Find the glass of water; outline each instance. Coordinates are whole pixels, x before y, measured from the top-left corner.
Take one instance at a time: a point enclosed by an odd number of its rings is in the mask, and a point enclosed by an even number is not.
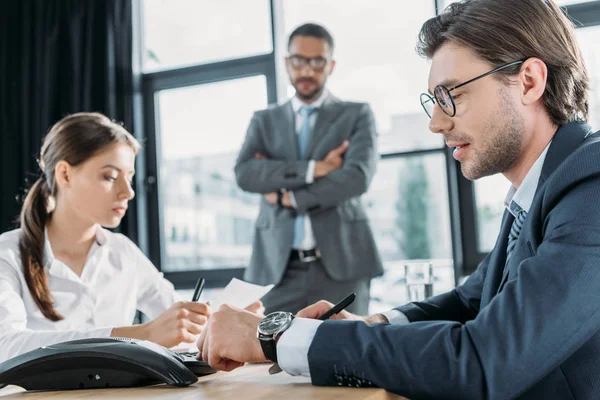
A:
[[[416,261],[414,262],[408,262],[404,264],[408,298],[409,302],[413,302],[425,300],[433,295],[433,266],[431,262],[427,261]]]

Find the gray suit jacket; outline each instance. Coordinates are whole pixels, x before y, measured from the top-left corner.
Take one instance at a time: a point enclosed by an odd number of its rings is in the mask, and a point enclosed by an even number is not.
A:
[[[319,327],[309,352],[310,372],[314,384],[335,385],[349,380],[360,385],[376,385],[414,399],[427,398],[480,399],[600,399],[600,249],[600,133],[587,136],[591,131],[588,125],[572,123],[559,128],[547,153],[536,193],[509,263],[505,266],[508,237],[514,217],[506,212],[496,246],[464,284],[452,291],[421,302],[399,307],[412,323],[402,326],[381,324],[369,327],[365,324],[326,322]]]
[[[261,284],[278,283],[284,274],[292,247],[296,213],[306,213],[310,216],[316,242],[322,256],[322,262],[329,275],[335,280],[352,280],[380,275],[384,271],[360,197],[368,188],[375,171],[377,155],[375,122],[371,109],[367,104],[343,102],[330,95],[319,110],[315,126],[311,135],[305,157],[299,161],[295,128],[295,115],[290,101],[255,113],[248,128],[247,136],[239,155],[235,168],[237,183],[245,191],[264,194],[285,189],[292,190],[297,204],[297,209],[282,208],[261,199],[259,215],[257,219],[251,261],[245,275],[246,280]],[[309,160],[321,160],[333,149],[341,145],[347,138],[350,142],[342,167],[307,186],[306,179]],[[267,161],[253,158],[257,152],[267,156]]]

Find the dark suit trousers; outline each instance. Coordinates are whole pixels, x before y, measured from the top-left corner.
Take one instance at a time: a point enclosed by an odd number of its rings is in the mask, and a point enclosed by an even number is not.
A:
[[[265,314],[276,311],[286,311],[294,313],[320,300],[326,300],[336,304],[353,291],[356,295],[356,299],[346,310],[359,315],[368,315],[368,307],[370,296],[370,278],[348,281],[341,281],[333,280],[326,272],[320,260],[305,263],[298,260],[289,260],[285,273],[280,283],[273,288],[262,300],[266,309]]]

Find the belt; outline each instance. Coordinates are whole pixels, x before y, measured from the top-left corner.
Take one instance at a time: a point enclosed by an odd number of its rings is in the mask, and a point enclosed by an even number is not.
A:
[[[300,250],[292,249],[290,256],[290,260],[298,260],[302,262],[310,262],[315,261],[321,257],[320,251],[317,249],[304,250]]]

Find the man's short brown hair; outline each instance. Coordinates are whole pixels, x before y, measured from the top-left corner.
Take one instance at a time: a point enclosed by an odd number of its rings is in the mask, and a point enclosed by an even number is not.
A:
[[[554,123],[561,125],[574,120],[587,121],[589,111],[588,92],[589,81],[586,68],[575,35],[573,23],[567,18],[553,0],[464,0],[450,5],[439,15],[426,21],[420,31],[417,50],[424,57],[431,58],[441,46],[450,42],[469,48],[493,66],[497,66],[511,62],[535,57],[541,59],[549,69],[546,87],[543,97],[543,103]],[[497,76],[502,78],[519,72],[519,65],[501,72]]]

